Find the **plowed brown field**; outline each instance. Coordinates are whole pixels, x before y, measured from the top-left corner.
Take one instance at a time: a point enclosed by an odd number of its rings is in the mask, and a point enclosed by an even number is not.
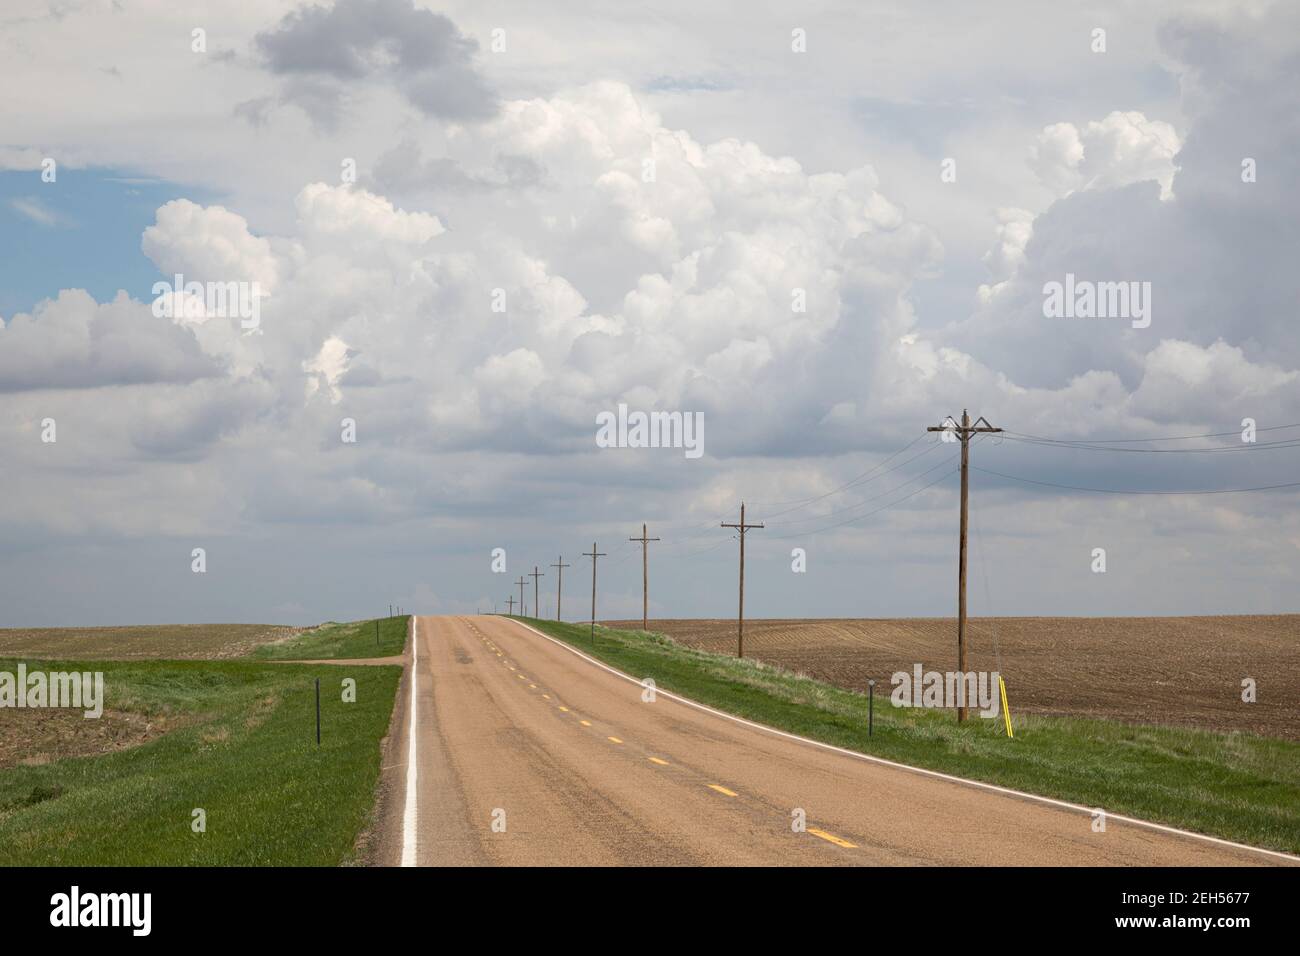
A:
[[[1300,614],[1138,618],[982,618],[969,621],[968,667],[973,670],[1000,670],[1007,683],[1011,712],[1105,718],[1300,739]],[[878,680],[877,693],[888,695],[890,674],[919,664],[941,672],[956,669],[956,624],[954,619],[845,619],[761,620],[745,621],[746,655],[850,689],[865,690],[869,677]],[[651,620],[649,627],[686,645],[723,653],[736,652],[736,620]],[[1257,703],[1242,703],[1242,679],[1250,677],[1258,683]],[[611,626],[638,629],[638,621],[609,622]]]
[[[245,656],[260,645],[291,638],[303,628],[270,625],[224,624],[188,624],[66,628],[0,629],[0,657],[74,660],[227,659]]]

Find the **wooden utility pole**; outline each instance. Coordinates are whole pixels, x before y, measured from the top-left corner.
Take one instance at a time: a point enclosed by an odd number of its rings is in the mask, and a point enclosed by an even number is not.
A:
[[[722,523],[720,527],[738,529],[740,545],[739,580],[738,644],[738,658],[743,658],[743,638],[744,576],[745,534],[747,530],[754,528],[763,528],[765,524],[745,524],[745,507],[742,500],[740,511],[740,523]]]
[[[643,522],[642,536],[638,538],[634,537],[628,538],[629,541],[641,543],[643,552],[643,631],[648,631],[648,574],[647,543],[651,541],[660,541],[658,537],[651,538],[647,536],[647,528]]]
[[[583,553],[583,556],[587,556],[591,558],[593,563],[592,592],[591,631],[592,640],[594,645],[594,627],[596,615],[596,565],[598,556],[607,556],[597,551],[597,545],[593,541],[593,551],[589,553]]]
[[[508,614],[513,616],[513,612],[515,601],[513,595],[510,595],[508,601]]]
[[[559,569],[557,571],[557,609],[556,622],[561,621],[562,574],[563,568],[572,566],[563,562],[562,554],[560,555],[557,562],[549,566]]]
[[[526,616],[526,607],[524,601],[524,587],[526,583],[525,577],[521,575],[520,579],[517,583],[520,588],[520,596],[519,603],[521,610],[521,616]]]
[[[534,578],[534,616],[540,618],[541,614],[540,609],[540,605],[538,597],[538,578],[545,575],[539,571],[538,566],[534,566],[534,571],[528,574]]]
[[[973,434],[1002,432],[1002,428],[992,426],[983,416],[972,423],[965,408],[959,425],[950,415],[942,426],[929,426],[926,431],[952,434],[961,442],[960,491],[958,613],[958,669],[960,673],[960,686],[965,686],[964,677],[967,669],[965,633],[966,627],[967,535],[968,525],[968,480],[969,440]],[[967,706],[958,706],[958,722],[964,721],[967,716]]]

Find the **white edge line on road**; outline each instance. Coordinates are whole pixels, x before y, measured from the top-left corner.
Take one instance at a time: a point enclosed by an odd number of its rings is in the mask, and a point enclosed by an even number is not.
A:
[[[410,675],[410,697],[405,802],[403,824],[401,867],[417,866],[418,815],[417,810],[418,772],[417,743],[418,737],[417,712],[418,690],[418,634],[416,616],[412,613],[410,627],[410,640],[412,652]]]
[[[854,758],[930,777],[1091,815],[1098,809],[1043,796],[914,766],[850,750],[784,731],[729,714],[657,687],[656,694],[721,718],[777,736]],[[1300,857],[1286,853],[1243,844],[1141,819],[1104,811],[1107,819],[1246,851],[1299,862]],[[612,674],[640,686],[642,681],[604,663],[555,638],[513,618],[505,618]]]

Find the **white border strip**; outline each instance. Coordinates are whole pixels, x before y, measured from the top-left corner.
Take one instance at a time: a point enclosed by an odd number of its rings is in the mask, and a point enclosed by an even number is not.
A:
[[[415,616],[411,614],[410,637],[412,651],[410,677],[410,695],[405,804],[404,808],[401,867],[417,866],[418,824],[417,794],[418,788],[418,733],[417,712],[418,690],[418,631]]]
[[[657,687],[656,694],[721,718],[770,734],[854,758],[971,787],[1092,815],[1096,809],[1052,798],[921,768],[850,750],[760,724],[710,707]],[[1300,863],[1300,856],[1247,845],[1153,822],[1106,811],[1106,818],[1162,832]],[[642,681],[628,675],[527,624],[512,618],[505,618],[614,675],[640,686]]]

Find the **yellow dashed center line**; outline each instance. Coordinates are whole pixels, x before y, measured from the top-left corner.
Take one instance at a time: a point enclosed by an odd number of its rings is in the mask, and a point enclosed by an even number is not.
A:
[[[586,720],[580,720],[580,722],[583,726],[587,726],[588,727],[592,726],[590,722]]]
[[[856,848],[857,845],[832,834],[826,831],[816,828],[808,828],[807,832],[831,843],[844,848]]]
[[[739,796],[736,792],[722,786],[714,784],[709,784],[708,787],[713,790],[727,796],[732,797]]]
[[[542,694],[543,698],[548,700],[550,699],[550,695],[548,694],[544,693]]]
[[[612,736],[607,737],[607,739],[612,742],[616,744],[621,744],[624,742],[619,738]]]
[[[652,756],[648,758],[651,762],[660,765],[665,766],[670,765],[668,761]]]
[[[560,711],[565,712],[570,712],[568,708],[562,705],[559,705],[559,707]]]

